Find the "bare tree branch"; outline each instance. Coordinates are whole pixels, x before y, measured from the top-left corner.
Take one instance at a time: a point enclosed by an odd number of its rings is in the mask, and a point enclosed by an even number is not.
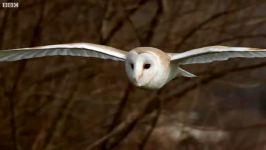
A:
[[[117,126],[111,132],[93,143],[86,148],[86,150],[94,149],[95,148],[103,143],[107,140],[112,139],[110,138],[114,139],[112,143],[110,145],[110,149],[114,148],[119,142],[121,142],[135,126],[140,119],[148,112],[153,108],[154,104],[154,100],[156,99],[157,95],[157,93],[153,93],[153,96],[152,96],[143,103],[139,105],[138,109],[127,115],[126,119]]]
[[[17,73],[10,93],[9,99],[11,115],[11,119],[12,137],[14,145],[14,150],[18,150],[20,149],[20,145],[18,141],[17,133],[16,116],[15,103],[16,105],[15,99],[17,95],[17,88],[19,85],[21,78],[22,77],[25,70],[26,64],[27,64],[27,60],[23,60],[19,65]],[[41,29],[40,25],[42,21],[45,2],[44,2],[42,6],[42,9],[40,9],[40,13],[38,21],[34,29],[33,35],[36,37],[33,37],[31,42],[30,45],[30,46],[34,46],[39,39],[39,33]]]
[[[8,20],[9,13],[9,9],[4,9],[3,12],[4,10],[3,18],[0,30],[0,48],[2,49],[3,48],[3,44],[6,31],[6,28]]]
[[[217,13],[214,15],[205,20],[199,24],[197,25],[188,32],[187,33],[181,40],[180,42],[176,44],[175,49],[180,49],[180,47],[184,45],[186,41],[190,38],[199,30],[206,25],[229,14],[231,14],[242,10],[244,8],[237,8],[239,9],[227,10]]]
[[[201,81],[200,79],[200,84],[203,85],[207,84],[214,80],[216,80],[225,76],[231,73],[247,70],[249,70],[261,68],[266,66],[266,63],[259,63],[259,64],[243,66],[241,66],[237,68],[231,68],[220,71],[214,72],[209,75],[205,76],[207,77],[202,77]],[[167,102],[170,101],[175,98],[179,98],[179,99],[186,95],[187,93],[191,91],[197,87],[197,84],[195,83],[191,83],[193,84],[190,84],[181,90],[173,94],[169,95],[168,95],[163,99]]]
[[[114,115],[113,118],[112,122],[111,123],[107,132],[108,135],[121,121],[121,118],[127,103],[132,87],[131,83],[128,83],[127,88],[126,88],[123,96],[118,106],[117,110]],[[102,144],[102,148],[103,150],[107,149],[108,145],[109,140],[108,142],[108,140]]]
[[[151,122],[151,126],[148,130],[147,134],[144,137],[139,146],[139,148],[140,150],[144,150],[146,145],[148,142],[154,130],[155,129],[161,114],[162,108],[162,103],[163,101],[159,98],[157,99],[155,100],[157,100],[157,104],[155,113],[154,117],[153,117]]]
[[[64,122],[65,122],[66,116],[70,110],[71,105],[72,107],[73,101],[73,97],[74,97],[76,92],[77,92],[78,85],[76,84],[71,88],[71,92],[68,97],[63,103],[59,109],[56,115],[52,121],[50,129],[49,129],[43,145],[43,150],[49,150],[53,149],[53,141],[54,141],[56,136],[60,136],[59,135],[62,130]]]

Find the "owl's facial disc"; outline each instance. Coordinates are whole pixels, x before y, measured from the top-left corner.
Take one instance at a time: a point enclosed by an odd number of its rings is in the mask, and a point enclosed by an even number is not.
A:
[[[148,53],[143,53],[141,54],[133,54],[128,56],[130,56],[129,60],[126,65],[126,68],[128,76],[131,82],[137,86],[144,86],[150,82],[155,75],[156,73],[156,63],[153,55]]]

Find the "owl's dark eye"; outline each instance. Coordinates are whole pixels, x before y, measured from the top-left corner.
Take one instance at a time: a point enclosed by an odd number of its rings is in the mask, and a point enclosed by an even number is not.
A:
[[[151,65],[152,64],[144,64],[143,67],[145,69],[149,69]]]
[[[134,64],[132,62],[130,65],[131,69],[134,69]]]

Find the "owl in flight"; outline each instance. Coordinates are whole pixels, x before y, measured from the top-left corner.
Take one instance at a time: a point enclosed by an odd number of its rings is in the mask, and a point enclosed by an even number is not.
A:
[[[219,61],[226,60],[230,58],[243,57],[249,58],[260,57],[266,57],[266,50],[262,49],[239,47],[213,46],[205,47],[191,50],[181,53],[167,53],[152,47],[138,47],[133,49],[128,52],[111,47],[102,45],[87,43],[74,43],[72,44],[64,44],[41,46],[40,47],[24,48],[5,50],[0,50],[0,61],[13,61],[32,58],[50,56],[69,56],[92,57],[115,60],[124,62],[127,75],[129,79],[135,86],[151,89],[158,89],[164,86],[168,82],[177,76],[194,77],[196,76],[181,68],[180,67],[181,65],[192,64],[209,63],[215,61]]]

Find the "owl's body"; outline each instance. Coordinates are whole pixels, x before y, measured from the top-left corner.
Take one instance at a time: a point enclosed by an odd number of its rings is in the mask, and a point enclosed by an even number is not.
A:
[[[110,59],[124,62],[127,75],[130,81],[136,86],[151,89],[158,89],[162,87],[167,83],[178,75],[188,77],[194,77],[196,76],[180,68],[181,65],[204,63],[209,63],[209,62],[226,60],[230,58],[241,57],[249,58],[260,57],[266,57],[266,50],[262,49],[239,47],[211,46],[192,50],[181,53],[167,53],[155,48],[149,47],[138,47],[128,52],[117,49],[112,47],[89,43],[76,43],[72,44],[66,44],[52,45],[29,48],[25,48],[6,50],[0,50],[0,61],[13,61],[38,57],[53,56],[70,56],[91,57],[95,57],[105,59]]]

